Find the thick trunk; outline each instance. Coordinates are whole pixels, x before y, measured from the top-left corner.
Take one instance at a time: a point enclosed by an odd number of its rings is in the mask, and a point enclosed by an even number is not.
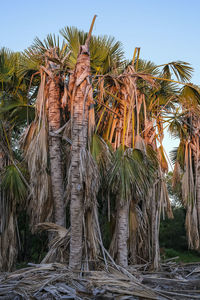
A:
[[[83,179],[81,175],[81,151],[87,148],[88,134],[88,94],[89,90],[88,87],[89,85],[87,80],[90,73],[90,58],[87,52],[86,54],[84,49],[81,46],[81,52],[78,57],[74,75],[76,79],[72,95],[71,103],[72,105],[72,135],[71,179],[71,193],[70,214],[71,228],[70,251],[69,266],[73,269],[80,270],[81,266],[82,256],[82,246],[83,224],[83,216],[84,194],[84,188]]]
[[[60,108],[61,110],[59,80],[58,76],[53,78],[55,79],[50,79],[49,85],[48,96],[48,111],[49,133],[49,149],[50,163],[51,181],[52,193],[54,205],[54,222],[59,225],[65,226],[65,208],[63,196],[63,182],[62,169],[61,146],[61,138],[57,136],[53,136],[54,132],[60,128],[61,124],[61,115]]]
[[[128,238],[128,208],[129,206],[127,202],[122,206],[119,206],[118,210],[117,221],[117,243],[118,247],[117,254],[117,263],[121,266],[125,268],[128,266],[128,248],[127,244]]]

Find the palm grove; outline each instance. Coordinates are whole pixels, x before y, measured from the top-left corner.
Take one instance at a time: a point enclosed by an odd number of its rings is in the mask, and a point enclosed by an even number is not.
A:
[[[140,48],[135,48],[131,62],[125,59],[121,44],[110,37],[92,35],[95,16],[88,33],[68,27],[61,30],[62,44],[56,35],[48,35],[43,42],[37,38],[32,45],[22,53],[14,53],[3,47],[0,51],[0,234],[0,271],[11,270],[20,251],[20,233],[18,229],[18,219],[21,211],[25,210],[29,220],[29,229],[36,234],[40,230],[48,230],[49,250],[42,262],[58,261],[68,263],[73,270],[93,268],[102,257],[106,265],[110,259],[125,268],[130,264],[148,262],[150,268],[157,269],[160,261],[159,244],[160,218],[166,214],[169,219],[173,217],[165,180],[165,175],[168,170],[166,155],[162,144],[165,128],[169,129],[172,135],[180,138],[180,146],[171,154],[175,165],[173,180],[174,188],[179,190],[186,212],[186,228],[189,248],[200,250],[200,183],[199,142],[199,88],[189,83],[193,71],[188,63],[177,61],[158,66],[151,62],[140,59]]]

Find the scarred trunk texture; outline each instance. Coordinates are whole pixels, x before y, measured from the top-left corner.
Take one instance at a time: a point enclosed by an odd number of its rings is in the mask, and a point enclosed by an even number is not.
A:
[[[88,101],[89,83],[88,83],[90,72],[90,59],[88,51],[85,46],[81,46],[80,53],[78,57],[76,67],[74,72],[75,82],[71,100],[72,108],[72,148],[71,155],[72,153],[71,164],[71,193],[70,214],[71,228],[70,251],[69,266],[73,269],[80,270],[81,266],[82,254],[82,246],[83,224],[83,210],[84,190],[84,186],[80,168],[80,163],[81,151],[87,147],[88,135],[88,108],[89,104]]]
[[[118,210],[118,216],[117,221],[118,225],[117,236],[117,244],[118,248],[117,253],[117,263],[121,266],[125,268],[128,266],[128,249],[127,245],[128,235],[128,203],[123,204],[125,205],[119,207]]]
[[[60,98],[59,77],[54,77],[53,79],[49,79],[48,102],[48,110],[49,132],[49,148],[50,162],[51,182],[52,192],[54,203],[54,222],[57,224],[65,227],[65,209],[63,197],[63,179],[62,172],[61,149],[61,141],[60,137],[53,136],[54,132],[59,129],[61,125]]]

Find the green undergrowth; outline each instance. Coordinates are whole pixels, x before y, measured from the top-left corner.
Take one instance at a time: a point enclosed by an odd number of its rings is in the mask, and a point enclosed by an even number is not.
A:
[[[161,220],[160,233],[160,245],[161,259],[164,260],[173,258],[178,257],[177,259],[174,259],[174,261],[185,263],[196,262],[200,262],[200,252],[189,250],[188,251],[188,247],[185,226],[185,216],[186,212],[183,207],[173,207],[174,218],[172,219],[165,218],[164,220]]]
[[[181,251],[175,250],[171,248],[163,248],[165,249],[161,249],[162,254],[161,257],[162,261],[164,261],[173,258],[177,258],[173,260],[173,261],[185,263],[196,262],[200,262],[200,253],[199,253],[195,251],[189,251],[191,250],[185,251]]]

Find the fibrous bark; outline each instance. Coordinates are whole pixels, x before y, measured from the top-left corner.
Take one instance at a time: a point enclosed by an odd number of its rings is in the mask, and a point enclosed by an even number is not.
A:
[[[61,138],[54,133],[57,130],[61,127],[61,105],[60,96],[59,77],[49,78],[48,86],[49,84],[48,91],[48,111],[49,133],[49,152],[50,160],[51,182],[52,193],[54,205],[54,222],[59,225],[65,226],[65,209],[63,197],[63,182],[62,169],[61,146]]]
[[[117,224],[117,263],[121,266],[125,268],[128,266],[128,249],[127,245],[128,237],[128,224],[129,220],[128,215],[128,211],[129,207],[128,202],[127,202],[123,204],[123,206],[118,207]]]
[[[70,251],[69,265],[72,269],[76,269],[80,270],[81,266],[82,256],[83,214],[84,202],[84,184],[81,172],[81,162],[82,152],[86,151],[88,140],[88,125],[89,109],[91,89],[89,80],[90,72],[90,59],[88,46],[85,45],[80,47],[80,53],[78,57],[74,73],[75,82],[72,94],[71,102],[72,108],[72,145],[71,171],[71,197],[70,214],[71,228]]]

